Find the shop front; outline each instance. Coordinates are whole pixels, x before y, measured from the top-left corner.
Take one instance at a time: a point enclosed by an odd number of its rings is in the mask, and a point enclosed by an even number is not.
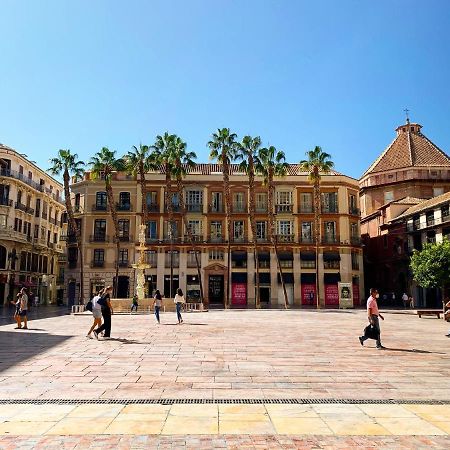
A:
[[[293,306],[294,300],[294,280],[293,273],[289,272],[283,272],[283,278],[285,286],[287,296],[288,304]],[[285,306],[285,300],[283,288],[281,281],[281,277],[278,273],[278,304]]]
[[[353,300],[353,306],[355,307],[359,307],[360,305],[360,294],[359,281],[359,277],[356,276],[352,278],[352,282]]]
[[[150,298],[152,298],[157,288],[157,275],[146,275],[145,278],[146,281],[145,286],[145,297]]]
[[[301,304],[304,306],[316,306],[317,299],[316,298],[316,273],[302,273],[300,277],[301,289]]]
[[[324,276],[325,305],[331,307],[339,307],[339,297],[338,282],[341,281],[340,274],[338,273],[325,273]]]
[[[195,303],[200,302],[200,284],[198,275],[187,275],[186,282],[187,280],[186,287],[186,300],[191,303]]]
[[[266,307],[270,305],[271,285],[271,276],[269,272],[259,272],[259,300],[262,307]],[[255,286],[256,284],[256,273],[255,275]]]
[[[232,291],[231,302],[233,307],[247,307],[247,273],[235,272],[231,275],[232,287]]]

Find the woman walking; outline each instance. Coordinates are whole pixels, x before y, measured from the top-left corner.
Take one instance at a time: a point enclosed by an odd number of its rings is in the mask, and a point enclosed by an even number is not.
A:
[[[158,324],[160,324],[160,311],[162,304],[162,297],[159,290],[156,290],[155,292],[153,305],[156,319]]]
[[[94,321],[87,335],[88,338],[92,339],[92,335],[91,334],[96,327],[100,327],[102,324],[102,316],[101,305],[98,304],[98,301],[101,297],[104,291],[104,289],[102,289],[93,297],[92,302],[92,312],[94,320]]]
[[[111,327],[111,316],[113,313],[113,309],[111,305],[110,299],[112,291],[112,286],[108,286],[105,290],[103,295],[101,297],[97,302],[101,307],[101,311],[103,318],[104,323],[100,327],[93,331],[95,338],[98,339],[98,335],[104,330],[104,339],[110,339]]]
[[[185,303],[185,298],[184,300],[183,292],[181,289],[177,289],[177,292],[174,299],[174,303],[176,304],[176,309],[178,321],[178,325],[179,324],[183,323],[183,320],[181,314],[182,305]]]

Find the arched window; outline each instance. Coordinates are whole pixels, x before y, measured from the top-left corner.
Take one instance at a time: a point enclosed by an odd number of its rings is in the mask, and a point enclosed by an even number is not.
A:
[[[6,269],[7,253],[6,248],[2,246],[0,246],[0,269]]]

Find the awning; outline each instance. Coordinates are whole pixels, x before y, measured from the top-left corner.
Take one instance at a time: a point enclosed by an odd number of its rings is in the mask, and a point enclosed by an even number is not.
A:
[[[285,284],[293,284],[294,282],[294,280],[293,273],[283,273],[283,279]],[[278,283],[282,284],[281,283],[281,278],[279,273],[278,275]]]
[[[258,252],[258,260],[261,261],[270,261],[270,252]]]
[[[324,283],[327,284],[336,284],[341,280],[340,273],[325,273],[324,276]]]
[[[288,251],[280,251],[282,252],[278,252],[278,256],[279,260],[293,260],[293,253]]]
[[[246,283],[247,281],[247,274],[246,272],[242,273],[236,272],[231,274],[231,279],[232,283]]]
[[[304,261],[314,261],[316,260],[316,256],[315,252],[300,252],[300,259]]]
[[[302,284],[315,284],[316,280],[316,274],[314,273],[302,273],[300,277],[300,280]]]
[[[259,273],[259,283],[262,284],[271,284],[271,277],[270,273]],[[254,276],[255,282],[256,284],[256,273]]]
[[[232,261],[247,261],[247,253],[245,252],[232,252],[231,257]]]
[[[339,252],[324,252],[323,255],[323,260],[326,261],[340,261],[340,256]]]

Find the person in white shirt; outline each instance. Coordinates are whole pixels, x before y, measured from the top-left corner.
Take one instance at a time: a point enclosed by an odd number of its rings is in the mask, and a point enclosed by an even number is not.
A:
[[[90,329],[87,335],[87,337],[91,339],[93,338],[91,333],[96,327],[100,327],[102,324],[102,314],[101,307],[102,306],[97,303],[101,296],[104,290],[103,289],[98,292],[98,294],[93,297],[92,302],[92,312],[94,320],[93,324]]]
[[[177,292],[174,299],[174,302],[176,306],[177,317],[178,319],[178,324],[184,323],[181,314],[182,305],[186,302],[185,301],[182,290],[177,288]]]
[[[408,303],[409,303],[409,298],[407,294],[405,293],[403,293],[402,297],[403,305],[404,303],[404,308],[406,308]]]

